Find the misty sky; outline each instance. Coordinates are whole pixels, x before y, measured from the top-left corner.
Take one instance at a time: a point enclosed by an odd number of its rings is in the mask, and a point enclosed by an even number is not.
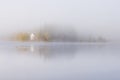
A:
[[[120,0],[1,0],[0,3],[0,30],[1,36],[6,33],[8,33],[21,30],[32,29],[39,27],[46,24],[53,24],[62,25],[73,26],[76,30],[78,32],[88,34],[100,35],[113,39],[113,38],[116,40],[120,39],[119,35],[120,33],[119,31],[120,27],[120,5]]]

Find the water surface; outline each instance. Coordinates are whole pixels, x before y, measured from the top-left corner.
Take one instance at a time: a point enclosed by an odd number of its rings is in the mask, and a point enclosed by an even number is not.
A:
[[[3,80],[119,80],[120,78],[119,73],[120,75],[120,62],[119,64],[120,58],[120,45],[118,44],[100,44],[95,43],[91,44],[85,43],[81,44],[76,43],[76,44],[62,44],[50,43],[46,44],[42,43],[33,43],[35,44],[29,43],[20,43],[6,42],[8,43],[1,42],[0,49],[0,79]]]

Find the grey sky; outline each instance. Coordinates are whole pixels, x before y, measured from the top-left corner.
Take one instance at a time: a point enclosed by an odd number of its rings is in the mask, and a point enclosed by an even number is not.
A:
[[[1,0],[0,3],[0,29],[1,35],[9,32],[13,32],[19,30],[31,29],[39,27],[41,25],[48,24],[69,25],[74,27],[77,31],[78,32],[82,32],[82,33],[103,35],[103,36],[111,38],[120,39],[119,37],[120,31],[119,33],[120,25],[120,8],[120,0]]]

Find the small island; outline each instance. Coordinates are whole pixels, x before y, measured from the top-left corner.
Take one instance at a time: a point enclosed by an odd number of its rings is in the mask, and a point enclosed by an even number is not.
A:
[[[105,42],[108,41],[104,38],[100,36],[96,37],[90,36],[80,36],[80,34],[77,34],[75,30],[73,29],[64,29],[66,30],[59,29],[55,27],[54,28],[50,27],[44,27],[46,28],[34,30],[30,32],[29,31],[23,32],[19,32],[11,36],[11,40],[25,42],[31,42],[29,41],[38,42]]]

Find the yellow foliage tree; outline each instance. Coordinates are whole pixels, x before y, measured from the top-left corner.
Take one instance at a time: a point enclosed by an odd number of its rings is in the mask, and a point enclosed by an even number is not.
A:
[[[16,40],[19,41],[29,41],[29,34],[27,33],[20,33],[16,35]]]

